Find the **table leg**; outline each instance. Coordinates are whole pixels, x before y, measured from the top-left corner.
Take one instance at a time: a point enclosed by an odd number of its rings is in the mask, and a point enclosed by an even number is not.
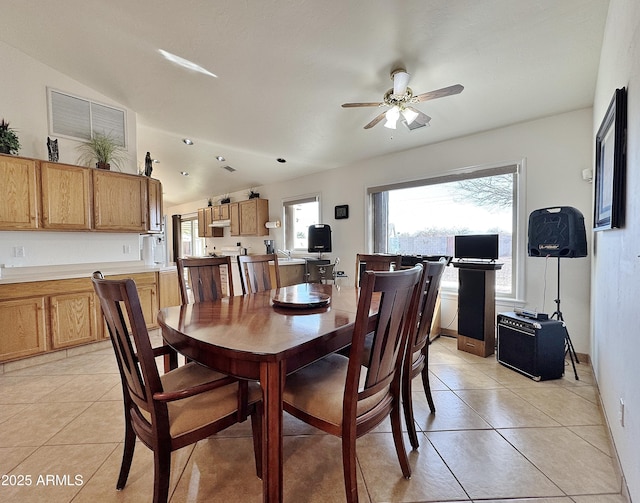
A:
[[[263,419],[263,450],[262,454],[263,480],[263,502],[268,503],[282,503],[283,499],[283,415],[282,400],[285,366],[283,362],[266,362],[261,364],[260,373],[260,381],[263,393],[264,412]]]

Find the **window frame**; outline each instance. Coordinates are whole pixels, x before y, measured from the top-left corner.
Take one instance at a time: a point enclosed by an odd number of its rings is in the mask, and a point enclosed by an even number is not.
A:
[[[86,141],[92,138],[97,133],[101,133],[110,136],[110,132],[104,132],[97,129],[98,125],[94,119],[94,109],[104,108],[109,109],[122,114],[122,132],[118,131],[117,138],[122,133],[122,145],[120,145],[124,150],[128,151],[128,123],[127,110],[119,107],[103,103],[54,88],[47,87],[48,128],[50,136],[53,136],[78,141]],[[86,132],[90,137],[75,136],[54,131],[53,93],[88,103],[88,123],[89,131]]]
[[[284,199],[282,202],[282,215],[283,229],[284,245],[285,249],[294,252],[308,252],[308,247],[300,248],[290,247],[290,243],[295,243],[295,239],[293,233],[295,226],[292,226],[290,221],[291,219],[288,209],[297,204],[309,203],[316,202],[318,206],[317,211],[317,223],[320,223],[322,213],[320,193],[313,193]]]
[[[472,166],[435,173],[428,177],[366,187],[366,233],[367,249],[373,253],[380,238],[376,236],[375,223],[376,206],[374,202],[375,194],[385,191],[431,185],[487,176],[511,173],[515,174],[515,186],[513,206],[513,216],[512,257],[513,266],[512,279],[512,292],[498,297],[518,302],[524,298],[525,258],[527,224],[526,219],[526,160],[524,159]]]

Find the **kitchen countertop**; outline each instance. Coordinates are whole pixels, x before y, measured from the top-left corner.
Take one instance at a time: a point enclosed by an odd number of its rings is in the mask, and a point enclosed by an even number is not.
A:
[[[142,261],[130,261],[128,262],[94,263],[44,266],[20,267],[1,268],[0,285],[7,284],[42,281],[70,279],[86,277],[90,278],[93,272],[99,270],[105,275],[132,274],[150,272],[157,272],[167,270],[175,270],[177,266],[173,263],[165,265],[160,264],[154,265],[147,265]]]

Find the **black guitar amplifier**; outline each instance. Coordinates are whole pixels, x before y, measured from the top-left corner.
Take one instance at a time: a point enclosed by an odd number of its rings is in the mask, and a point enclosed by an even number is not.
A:
[[[564,322],[520,315],[512,312],[497,314],[497,358],[500,363],[521,373],[537,381],[562,378],[564,371],[564,365],[566,329]]]

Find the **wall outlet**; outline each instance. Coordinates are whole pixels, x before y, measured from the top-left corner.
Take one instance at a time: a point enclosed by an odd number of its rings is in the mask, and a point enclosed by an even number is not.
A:
[[[123,247],[123,254],[129,254],[131,253],[131,249],[130,245],[126,244],[124,244]]]
[[[625,406],[624,402],[622,398],[620,398],[619,417],[620,424],[623,428],[625,425],[625,419],[624,415],[625,411]]]
[[[24,258],[26,255],[24,246],[14,246],[13,249],[13,256],[16,258]]]

